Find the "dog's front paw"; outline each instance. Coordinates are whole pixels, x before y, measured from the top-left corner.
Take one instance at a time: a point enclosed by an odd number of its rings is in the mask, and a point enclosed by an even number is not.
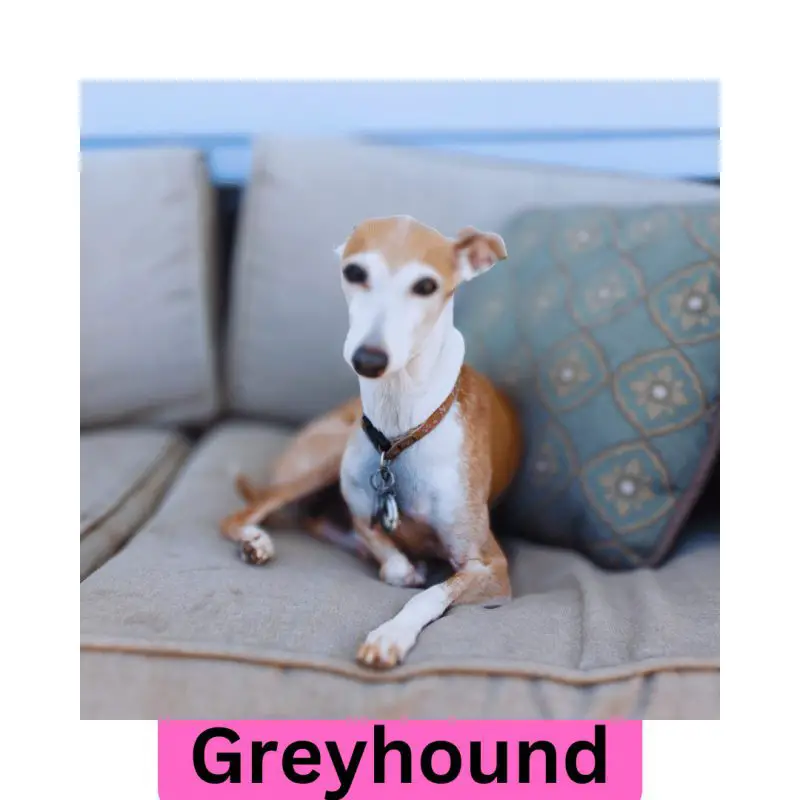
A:
[[[426,577],[426,568],[424,563],[415,568],[413,564],[401,553],[397,552],[392,554],[382,565],[379,573],[381,580],[391,585],[401,587],[419,587],[424,585]]]
[[[395,620],[390,620],[371,632],[359,649],[357,655],[357,660],[364,665],[377,669],[389,669],[401,663],[416,641],[416,631],[412,628],[399,624]]]
[[[242,528],[240,535],[242,543],[241,555],[243,560],[250,564],[261,565],[270,560],[274,555],[275,551],[273,542],[269,534],[256,526],[249,525]]]

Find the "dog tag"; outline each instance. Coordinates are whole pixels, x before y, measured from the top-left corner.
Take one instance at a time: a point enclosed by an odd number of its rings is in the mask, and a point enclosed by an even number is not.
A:
[[[394,476],[384,464],[370,479],[370,483],[376,494],[375,510],[372,519],[372,525],[378,523],[386,533],[392,533],[396,530],[399,523],[399,510],[394,490],[395,481]]]
[[[381,509],[380,522],[381,526],[386,533],[392,533],[396,531],[399,521],[399,511],[395,495],[392,493],[385,493],[381,499]]]

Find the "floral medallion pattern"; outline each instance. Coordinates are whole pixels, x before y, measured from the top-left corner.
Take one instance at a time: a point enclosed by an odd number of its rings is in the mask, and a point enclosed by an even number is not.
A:
[[[668,511],[674,501],[669,492],[669,481],[667,473],[656,455],[644,445],[622,445],[605,453],[585,466],[582,477],[588,497],[599,514],[620,533],[627,534],[647,525]]]
[[[558,344],[542,361],[539,376],[542,398],[551,410],[565,411],[582,403],[594,394],[605,382],[608,374],[599,348],[586,336],[581,334]]]
[[[509,530],[540,542],[577,548],[603,567],[618,569],[657,563],[668,554],[690,504],[684,500],[704,481],[708,452],[718,448],[720,290],[719,285],[719,207],[717,203],[682,207],[576,209],[523,212],[502,231],[510,257],[485,275],[458,290],[455,321],[465,338],[468,361],[506,391],[519,410],[524,427],[525,451],[523,464],[500,509]]]
[[[595,271],[571,293],[573,314],[580,325],[589,326],[609,319],[631,302],[642,296],[642,282],[635,265],[623,259],[616,259],[613,263]]]
[[[552,250],[556,259],[564,262],[581,261],[587,256],[592,257],[594,253],[603,251],[613,240],[613,221],[611,215],[606,213],[576,211],[578,212],[564,212],[553,220],[551,235],[554,236]]]
[[[632,424],[646,435],[663,434],[690,424],[701,417],[707,405],[699,379],[685,359],[677,350],[670,349],[644,355],[625,363],[614,376],[614,395],[620,408]]]
[[[711,290],[711,278],[710,274],[705,274],[693,283],[668,297],[668,302],[671,314],[677,318],[682,331],[687,331],[698,327],[706,330],[719,316],[719,299]]]
[[[543,426],[539,436],[532,444],[524,468],[526,478],[542,497],[555,494],[563,490],[568,486],[576,471],[578,462],[571,444],[566,433],[553,421]]]
[[[662,209],[646,209],[639,212],[632,211],[617,220],[617,247],[623,251],[633,250],[652,241],[662,235],[671,225],[672,215],[669,211]]]
[[[672,276],[653,292],[649,300],[652,315],[658,324],[671,340],[679,344],[691,343],[718,338],[720,322],[720,296],[718,271],[714,262],[708,262],[698,265],[694,265],[680,273]]]
[[[694,239],[717,260],[719,256],[720,221],[719,209],[710,212],[706,210],[686,210],[686,225]]]

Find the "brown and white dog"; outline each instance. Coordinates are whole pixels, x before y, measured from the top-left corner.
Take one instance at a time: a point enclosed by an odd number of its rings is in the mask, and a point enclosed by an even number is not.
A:
[[[224,535],[242,544],[244,558],[253,563],[264,563],[274,554],[271,536],[257,525],[267,518],[273,528],[287,506],[337,485],[350,516],[338,529],[323,515],[304,512],[301,521],[311,533],[368,554],[379,566],[381,578],[392,585],[410,587],[426,586],[425,568],[432,558],[448,562],[452,576],[415,594],[395,616],[368,634],[356,656],[362,664],[385,669],[403,661],[424,627],[444,614],[451,605],[469,603],[496,605],[511,597],[507,561],[490,528],[489,509],[510,483],[521,457],[518,418],[506,398],[484,377],[464,364],[465,344],[453,321],[453,296],[458,285],[483,273],[508,255],[501,237],[467,228],[453,240],[407,216],[365,220],[337,250],[350,322],[343,355],[359,377],[360,396],[310,423],[300,431],[278,461],[269,486],[255,491],[243,477],[236,484],[249,506],[221,522]],[[377,486],[371,483],[383,462],[389,463],[401,522],[392,532],[374,521]],[[398,447],[381,457],[379,442]]]

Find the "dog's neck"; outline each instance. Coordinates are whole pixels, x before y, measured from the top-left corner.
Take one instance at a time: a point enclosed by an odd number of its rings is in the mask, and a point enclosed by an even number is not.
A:
[[[414,355],[403,369],[378,380],[359,379],[363,411],[373,424],[389,438],[397,437],[425,421],[443,402],[452,391],[464,361],[465,347],[463,337],[453,324],[452,300],[444,309],[422,350]]]

